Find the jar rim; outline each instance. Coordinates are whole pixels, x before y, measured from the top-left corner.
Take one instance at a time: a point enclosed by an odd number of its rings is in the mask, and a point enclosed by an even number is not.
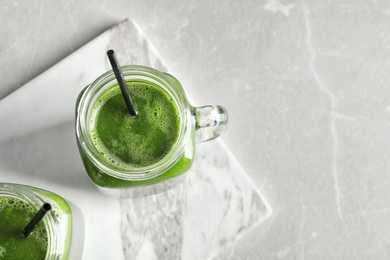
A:
[[[81,147],[87,156],[98,169],[113,177],[124,180],[145,180],[153,178],[163,173],[174,165],[179,160],[191,138],[191,128],[192,122],[190,119],[191,114],[190,107],[184,92],[180,84],[172,79],[170,75],[159,71],[149,67],[137,65],[128,65],[120,67],[125,80],[141,80],[152,83],[163,89],[173,100],[177,107],[180,117],[180,131],[178,137],[170,151],[160,160],[150,165],[142,167],[122,167],[112,163],[109,159],[102,156],[93,143],[89,128],[89,117],[93,106],[97,98],[106,90],[117,84],[115,76],[112,70],[107,71],[86,87],[80,99],[77,107],[76,126],[76,133]]]
[[[60,259],[61,253],[61,234],[58,219],[53,211],[49,211],[42,220],[44,224],[47,234],[48,239],[45,260],[56,260]],[[0,197],[7,197],[17,199],[22,201],[30,205],[37,211],[42,207],[45,202],[40,196],[25,188],[22,185],[7,183],[3,184],[0,184]]]

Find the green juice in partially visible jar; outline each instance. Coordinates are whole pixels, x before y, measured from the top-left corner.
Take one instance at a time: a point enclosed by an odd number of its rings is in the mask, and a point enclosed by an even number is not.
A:
[[[1,232],[0,241],[0,259],[45,259],[47,248],[48,239],[47,236],[47,231],[43,223],[39,223],[32,234],[27,238],[22,238],[19,233],[20,231],[28,222],[33,217],[36,212],[29,204],[21,200],[10,198],[0,198],[0,228]]]
[[[26,260],[45,260],[67,260],[69,256],[71,239],[71,211],[67,202],[59,196],[53,193],[43,190],[27,186],[14,184],[0,184],[0,259],[15,260],[21,259]],[[44,219],[36,226],[31,234],[27,238],[20,235],[21,230],[25,227],[34,216],[43,202],[49,203],[52,207],[52,211],[45,215]]]
[[[101,93],[93,105],[89,123],[90,127],[89,131],[94,145],[103,159],[112,167],[116,167],[129,172],[158,163],[168,155],[178,139],[181,128],[179,111],[171,96],[158,86],[146,81],[128,81],[127,86],[131,94],[132,99],[138,111],[138,116],[130,116],[122,96],[119,86],[116,84]],[[160,182],[182,174],[190,167],[192,161],[194,146],[189,144],[187,151],[170,169],[159,175],[150,179],[134,180],[123,180],[109,175],[97,168],[88,157],[84,155],[84,163],[88,173],[93,182],[102,187],[128,187],[146,185]]]

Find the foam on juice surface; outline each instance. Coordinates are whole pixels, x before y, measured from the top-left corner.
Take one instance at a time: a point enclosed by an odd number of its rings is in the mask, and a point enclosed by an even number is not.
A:
[[[0,257],[4,257],[6,253],[6,249],[2,246],[0,244]]]
[[[137,116],[133,117],[128,114],[119,86],[115,85],[103,93],[95,103],[91,118],[91,133],[94,144],[99,152],[113,163],[125,168],[128,167],[143,167],[154,163],[160,160],[166,156],[172,148],[178,137],[180,129],[180,116],[177,108],[171,97],[163,90],[151,83],[139,82],[127,82],[128,87],[135,105],[139,113]]]

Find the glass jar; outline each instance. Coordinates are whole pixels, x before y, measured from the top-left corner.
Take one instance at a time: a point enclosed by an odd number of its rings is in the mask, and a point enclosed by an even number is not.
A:
[[[121,67],[124,78],[127,84],[138,82],[142,85],[158,88],[168,95],[177,109],[180,120],[177,138],[169,152],[161,159],[149,165],[133,167],[128,165],[119,165],[97,148],[94,140],[95,136],[91,133],[97,122],[96,104],[102,100],[104,95],[113,88],[118,88],[116,79],[113,71],[109,71],[98,78],[81,92],[76,104],[76,131],[78,147],[86,170],[92,180],[98,187],[107,188],[129,188],[146,186],[163,182],[179,177],[189,169],[194,158],[195,143],[210,140],[219,136],[226,128],[228,119],[226,110],[220,106],[214,106],[192,107],[188,101],[184,90],[178,80],[171,75],[143,66],[130,65]]]
[[[46,248],[46,255],[44,259],[49,260],[67,260],[69,256],[71,235],[71,211],[69,206],[65,200],[56,194],[40,189],[23,185],[4,183],[0,183],[0,217],[0,223],[3,221],[2,225],[6,225],[8,232],[2,229],[2,236],[0,246],[0,259],[10,257],[10,254],[14,253],[9,247],[17,248],[17,254],[22,254],[21,259],[30,259],[32,253],[31,248],[23,252],[24,245],[30,241],[43,243],[43,248]],[[26,238],[21,237],[18,231],[24,228],[35,213],[42,207],[44,203],[49,203],[52,209],[43,218],[40,224],[39,223],[30,236]],[[18,221],[24,218],[25,224]]]

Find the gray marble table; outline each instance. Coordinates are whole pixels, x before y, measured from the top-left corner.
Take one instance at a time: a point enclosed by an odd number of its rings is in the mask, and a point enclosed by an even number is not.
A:
[[[230,112],[230,125],[228,131],[222,138],[273,208],[273,215],[267,220],[220,254],[219,259],[388,259],[390,254],[390,187],[389,177],[390,133],[390,3],[385,1],[293,1],[271,0],[249,1],[138,1],[118,0],[60,1],[38,0],[11,1],[2,0],[0,4],[0,99],[12,92],[112,26],[126,18],[135,20],[182,83],[191,87],[190,95],[196,102],[224,104]]]
[[[88,178],[77,149],[75,129],[75,103],[80,92],[100,75],[111,69],[106,52],[110,49],[115,50],[120,64],[133,64],[146,66],[174,74],[164,61],[136,23],[126,18],[23,86],[0,100],[0,120],[4,127],[0,128],[0,174],[1,182],[22,184],[45,189],[58,194],[69,202],[73,211],[73,232],[70,259],[92,259],[96,260],[113,259],[181,259],[185,260],[210,259],[215,257],[225,248],[235,242],[269,217],[272,213],[272,209],[248,176],[244,169],[221,139],[196,143],[195,158],[189,170],[180,178],[157,184],[130,189],[103,189],[99,187],[90,188],[92,183]],[[192,105],[199,106],[187,95]]]

